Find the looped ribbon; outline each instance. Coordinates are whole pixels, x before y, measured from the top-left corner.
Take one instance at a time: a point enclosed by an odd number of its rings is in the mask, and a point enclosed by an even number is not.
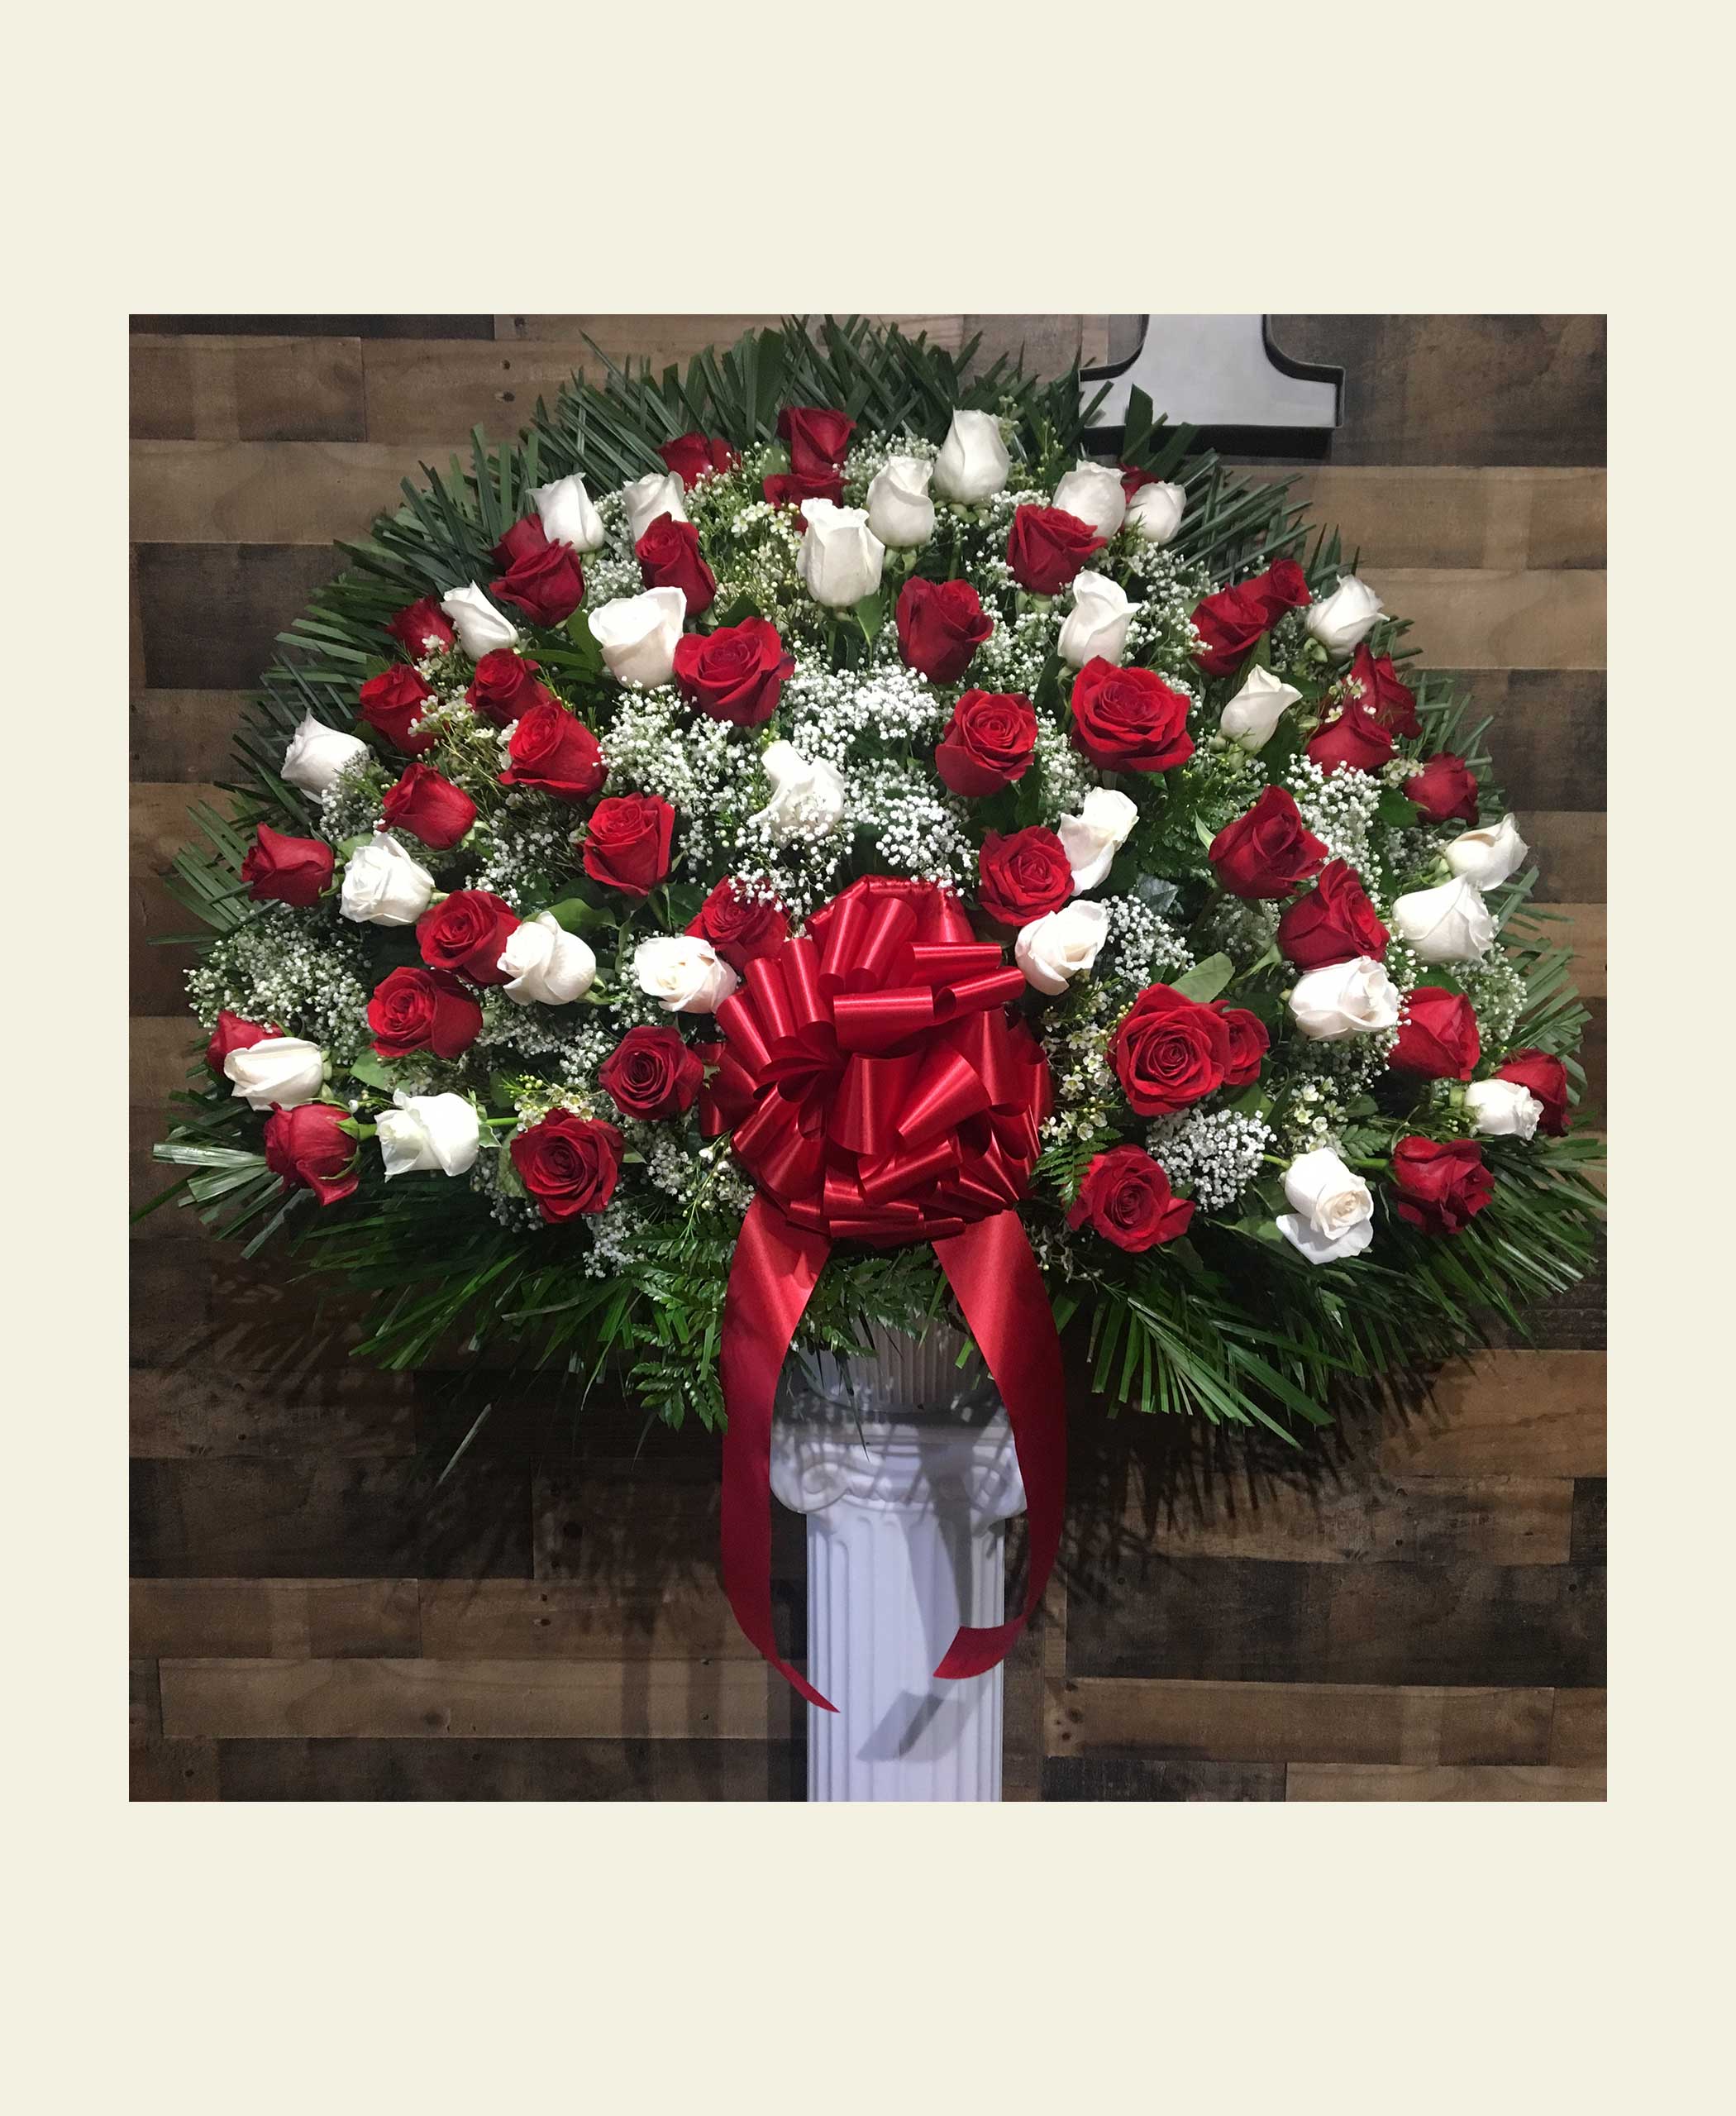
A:
[[[771,1603],[770,1454],[775,1390],[794,1332],[835,1240],[885,1247],[929,1240],[1005,1404],[1027,1497],[1030,1549],[1028,1592],[1020,1613],[998,1626],[961,1626],[934,1674],[945,1680],[983,1674],[1002,1660],[1040,1603],[1060,1545],[1065,1489],[1064,1397],[1060,1351],[1047,1290],[1015,1208],[1027,1187],[1053,1095],[1045,1054],[1025,1024],[1007,1010],[1026,982],[995,944],[976,942],[956,902],[932,885],[872,876],[856,883],[811,916],[805,933],[747,964],[742,986],[716,1012],[725,1039],[701,1104],[707,1132],[732,1131],[732,1146],[758,1188],[739,1235],[726,1296],[720,1359],[726,1407],[722,1531],[724,1588],[743,1634],[811,1704],[836,1709],[776,1652]]]

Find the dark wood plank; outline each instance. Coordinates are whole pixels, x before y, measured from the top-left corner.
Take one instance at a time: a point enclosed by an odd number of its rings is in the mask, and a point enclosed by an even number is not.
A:
[[[287,337],[135,334],[129,342],[131,433],[134,440],[362,440],[365,434],[365,403],[360,342],[355,337]]]
[[[237,1579],[132,1580],[130,1588],[130,1636],[134,1653],[173,1658],[331,1658],[415,1655],[422,1650],[418,1583],[413,1579]]]
[[[1557,1765],[1604,1766],[1607,1745],[1607,1691],[1602,1689],[1563,1689],[1556,1692],[1549,1760]]]
[[[1308,505],[1314,523],[1339,533],[1346,555],[1387,566],[1539,571],[1604,566],[1606,545],[1606,477],[1601,469],[1350,465],[1338,463],[1275,473],[1268,463],[1237,464],[1256,480],[1290,480],[1291,499]]]
[[[274,657],[276,636],[303,609],[312,591],[342,571],[341,555],[322,547],[150,544],[136,547],[145,671],[137,687],[237,690],[250,687]]]
[[[136,1459],[207,1459],[226,1457],[340,1459],[382,1461],[408,1457],[417,1451],[417,1389],[413,1378],[352,1364],[342,1369],[294,1367],[225,1370],[140,1368],[131,1374],[131,1452]],[[165,1207],[160,1217],[189,1218]]]
[[[1468,692],[1479,717],[1487,714],[1494,720],[1486,738],[1509,805],[1519,810],[1602,810],[1606,800],[1607,689],[1603,671],[1534,668],[1473,669],[1448,667],[1457,685]]]
[[[194,783],[215,781],[234,771],[231,743],[243,710],[243,692],[234,690],[146,690],[136,693],[130,703],[130,772],[134,781]]]
[[[1522,810],[1517,812],[1517,824],[1541,872],[1531,900],[1550,906],[1600,902],[1605,898],[1607,887],[1606,818],[1602,814],[1581,811]]]
[[[1285,1798],[1285,1769],[1281,1764],[1191,1760],[1171,1760],[1086,1756],[1046,1758],[1042,1769],[1042,1798],[1047,1801],[1276,1801]]]
[[[1602,1564],[1606,1562],[1607,1483],[1603,1478],[1589,1478],[1575,1480],[1571,1526],[1572,1560],[1576,1564]]]
[[[222,1798],[234,1800],[342,1801],[761,1800],[800,1798],[804,1781],[800,1745],[792,1741],[510,1740],[446,1741],[289,1739],[226,1741],[216,1746]]]
[[[1412,1801],[1550,1801],[1600,1802],[1607,1797],[1605,1773],[1595,1768],[1561,1768],[1551,1765],[1416,1766],[1373,1764],[1322,1765],[1298,1763],[1288,1766],[1286,1798],[1292,1801],[1378,1802]]]
[[[163,1741],[129,1754],[129,1798],[133,1802],[214,1801],[224,1797],[220,1784],[217,1745],[207,1741]]]
[[[446,315],[303,316],[193,314],[177,316],[132,316],[129,324],[132,334],[183,336],[204,334],[296,338],[355,337],[369,339],[421,338],[439,340],[491,338],[495,333],[493,317]]]

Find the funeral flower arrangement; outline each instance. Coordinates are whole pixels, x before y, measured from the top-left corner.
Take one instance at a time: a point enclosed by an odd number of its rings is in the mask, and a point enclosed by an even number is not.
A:
[[[1581,1025],[1566,953],[1527,901],[1536,874],[1465,702],[1406,651],[1404,622],[1275,482],[1234,477],[1137,401],[1114,460],[1095,455],[1075,376],[1047,385],[857,322],[763,333],[677,372],[576,381],[517,441],[424,473],[294,627],[239,733],[231,814],[206,810],[173,880],[207,930],[189,996],[208,1040],[160,1156],[183,1171],[174,1194],[255,1249],[276,1237],[372,1294],[366,1350],[398,1366],[484,1339],[584,1386],[611,1364],[660,1416],[722,1417],[726,1289],[758,1201],[790,1243],[821,1237],[784,1339],[848,1347],[870,1321],[919,1330],[958,1292],[946,1244],[987,1220],[1019,1230],[1057,1322],[1088,1316],[1097,1386],[1116,1401],[1233,1421],[1319,1421],[1332,1384],[1447,1355],[1584,1268],[1600,1204],[1575,1118]]]

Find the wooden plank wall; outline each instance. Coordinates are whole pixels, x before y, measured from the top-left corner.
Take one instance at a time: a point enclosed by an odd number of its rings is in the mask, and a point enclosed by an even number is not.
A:
[[[342,1306],[322,1312],[270,1262],[244,1265],[172,1214],[134,1230],[131,1750],[135,1797],[148,1798],[799,1798],[802,1715],[735,1634],[715,1583],[716,1450],[702,1435],[645,1436],[626,1413],[599,1414],[579,1444],[548,1403],[500,1406],[460,1475],[435,1493],[430,1472],[488,1398],[474,1376],[381,1377],[344,1364]],[[1301,1463],[1193,1430],[1099,1419],[1076,1391],[1073,1523],[1066,1575],[1009,1672],[1006,1779],[1013,1798],[1594,1799],[1603,1795],[1604,1342],[1600,1284],[1552,1308],[1532,1347],[1495,1349],[1401,1411],[1357,1411]],[[140,318],[131,336],[134,1192],[156,1187],[147,1150],[188,1047],[179,952],[148,944],[184,921],[153,876],[180,837],[184,805],[221,774],[238,695],[269,657],[274,635],[334,566],[331,540],[360,531],[424,456],[440,461],[474,423],[503,431],[601,346],[670,360],[745,327],[750,318]],[[1597,1025],[1588,1059],[1601,1098],[1605,885],[1604,326],[1598,318],[1278,318],[1283,349],[1347,369],[1347,423],[1304,480],[1438,665],[1458,669],[1497,723],[1495,748],[1553,900],[1570,917]],[[952,344],[977,327],[1054,369],[1123,342],[1124,318],[926,318]],[[800,1524],[781,1516],[775,1555],[781,1623],[799,1626]]]

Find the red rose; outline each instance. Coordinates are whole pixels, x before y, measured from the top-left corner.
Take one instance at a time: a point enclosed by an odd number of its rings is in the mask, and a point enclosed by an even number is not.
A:
[[[257,827],[255,843],[245,857],[239,873],[254,899],[279,900],[303,909],[314,904],[331,881],[335,862],[332,848],[320,839],[289,836],[261,822]]]
[[[1286,909],[1277,926],[1277,946],[1286,958],[1304,971],[1364,957],[1383,958],[1390,936],[1376,914],[1357,873],[1344,861],[1334,859],[1323,869],[1314,888]]]
[[[668,873],[675,810],[659,796],[634,794],[601,800],[593,813],[583,851],[584,871],[597,882],[642,898]]]
[[[556,1108],[539,1123],[513,1138],[509,1151],[526,1191],[537,1202],[545,1220],[556,1225],[580,1215],[602,1213],[611,1200],[619,1173],[622,1140],[617,1127],[604,1121],[584,1119],[568,1109]]]
[[[265,1039],[277,1037],[282,1033],[279,1029],[248,1021],[227,1010],[222,1010],[206,1050],[206,1061],[212,1072],[222,1075],[225,1058],[233,1050],[246,1048]]]
[[[397,747],[413,754],[427,749],[436,738],[432,729],[412,735],[412,724],[435,697],[432,689],[409,666],[399,664],[362,684],[360,692],[360,717]]]
[[[1154,472],[1123,463],[1118,466],[1123,493],[1126,499],[1130,502],[1137,492],[1147,485],[1161,481]]]
[[[637,1026],[627,1033],[609,1058],[598,1068],[598,1081],[624,1115],[651,1120],[685,1113],[693,1104],[703,1077],[704,1065],[698,1053],[686,1045],[673,1026]]]
[[[676,643],[672,669],[678,686],[708,718],[742,726],[760,725],[775,711],[783,684],[794,671],[794,660],[785,650],[775,625],[762,618],[751,617],[733,626],[720,627],[709,634],[684,633]]]
[[[1387,1061],[1391,1069],[1428,1079],[1452,1078],[1468,1082],[1480,1058],[1481,1044],[1475,1012],[1468,999],[1441,987],[1418,986],[1407,1001],[1408,1015]]]
[[[738,452],[727,440],[692,431],[659,447],[657,452],[669,470],[681,477],[684,487],[690,489],[704,475],[712,472],[726,472],[737,466],[741,459]]]
[[[1526,1048],[1513,1053],[1497,1068],[1495,1077],[1521,1085],[1544,1106],[1538,1128],[1550,1135],[1563,1136],[1568,1130],[1568,1090],[1567,1070],[1559,1058],[1537,1048]]]
[[[465,890],[454,892],[422,914],[415,929],[422,958],[430,968],[462,974],[478,984],[503,984],[508,975],[498,966],[508,938],[521,922],[517,913],[497,896],[487,891]]]
[[[1233,675],[1267,629],[1271,621],[1265,599],[1248,584],[1222,590],[1205,597],[1193,612],[1192,623],[1202,642],[1194,652],[1202,671],[1209,676]]]
[[[1366,643],[1357,647],[1348,672],[1348,679],[1361,688],[1361,703],[1390,731],[1398,737],[1416,738],[1422,733],[1414,691],[1397,677],[1391,656],[1373,657]]]
[[[536,680],[539,664],[507,648],[491,650],[476,663],[473,680],[466,692],[466,702],[482,715],[500,726],[510,725],[535,703],[556,702],[548,689]]]
[[[1094,1157],[1085,1173],[1077,1200],[1067,1215],[1067,1225],[1076,1229],[1085,1225],[1123,1250],[1138,1253],[1178,1238],[1185,1232],[1194,1213],[1193,1202],[1174,1198],[1166,1170],[1137,1145],[1123,1144]]]
[[[1238,1088],[1250,1085],[1258,1078],[1263,1058],[1270,1047],[1270,1037],[1263,1021],[1252,1011],[1219,1001],[1215,1009],[1224,1021],[1229,1034],[1229,1058],[1223,1083],[1226,1087]]]
[[[843,480],[841,471],[828,471],[808,478],[792,473],[773,474],[762,479],[762,491],[766,502],[774,506],[787,506],[799,509],[803,501],[811,498],[826,498],[838,504],[843,496]],[[800,526],[805,530],[805,521]]]
[[[1301,567],[1293,560],[1286,558],[1276,560],[1265,572],[1245,584],[1251,593],[1264,603],[1270,623],[1275,623],[1289,609],[1306,606],[1313,599]]]
[[[1075,677],[1071,691],[1074,743],[1095,763],[1103,769],[1151,772],[1166,771],[1184,762],[1193,752],[1194,744],[1186,726],[1188,700],[1151,670],[1136,666],[1123,667],[1095,657]]]
[[[403,965],[389,972],[372,993],[366,1012],[378,1056],[393,1060],[424,1049],[445,1060],[461,1056],[480,1031],[483,1019],[480,1007],[453,974],[449,972]]]
[[[785,407],[780,413],[775,431],[788,445],[792,473],[799,479],[816,479],[828,476],[841,469],[856,423],[839,412],[821,408]]]
[[[1231,1060],[1231,1031],[1223,1015],[1161,983],[1142,991],[1117,1028],[1109,1047],[1110,1061],[1129,1106],[1139,1115],[1151,1117],[1170,1114],[1203,1098],[1225,1083]]]
[[[413,660],[421,661],[429,651],[428,642],[432,639],[441,648],[449,648],[455,643],[455,632],[433,598],[422,598],[398,613],[387,623],[384,628]]]
[[[1468,1139],[1441,1143],[1412,1134],[1399,1140],[1393,1151],[1392,1165],[1399,1216],[1428,1234],[1450,1235],[1457,1232],[1493,1198],[1493,1182],[1476,1141]]]
[[[1022,777],[1032,762],[1038,730],[1035,712],[1028,699],[1019,694],[1000,694],[971,689],[961,695],[935,752],[935,767],[944,784],[956,795],[978,798],[994,792]]]
[[[532,623],[548,628],[560,625],[578,607],[584,596],[584,580],[579,556],[570,545],[549,542],[537,522],[527,519],[517,524],[496,549],[497,558],[510,550],[514,553],[506,571],[489,583],[494,595],[521,609]]]
[[[531,705],[518,719],[508,740],[509,768],[500,775],[502,784],[535,787],[566,800],[584,800],[599,792],[608,772],[597,739],[584,724],[558,703],[550,701]]]
[[[1247,811],[1218,832],[1208,851],[1220,886],[1229,894],[1245,900],[1277,899],[1289,896],[1300,884],[1319,872],[1328,857],[1328,847],[1307,829],[1293,795],[1283,787],[1269,785]]]
[[[1404,792],[1428,820],[1438,823],[1457,819],[1475,824],[1478,812],[1478,783],[1461,757],[1449,752],[1440,752],[1425,760],[1418,771],[1404,782]]]
[[[492,554],[497,565],[504,571],[522,561],[535,560],[550,547],[550,541],[538,516],[534,514],[516,520],[494,547]]]
[[[685,930],[710,943],[717,954],[740,974],[749,962],[778,950],[788,932],[788,919],[780,904],[738,891],[733,881],[727,878],[713,888]]]
[[[264,1127],[263,1144],[266,1166],[282,1177],[287,1190],[303,1186],[313,1191],[322,1207],[353,1194],[358,1186],[357,1142],[344,1128],[347,1113],[335,1105],[311,1101],[288,1110],[274,1106]]]
[[[1395,747],[1394,736],[1370,709],[1360,703],[1347,703],[1335,719],[1323,724],[1306,743],[1306,755],[1328,774],[1343,767],[1375,771],[1392,755]]]
[[[634,546],[646,589],[670,585],[680,589],[685,599],[687,616],[696,619],[711,606],[717,593],[717,580],[701,552],[698,531],[690,522],[678,522],[667,513],[655,518]]]
[[[975,652],[993,632],[993,619],[983,611],[976,589],[966,580],[952,579],[941,584],[914,576],[907,581],[898,599],[894,619],[903,662],[937,684],[951,685],[961,680]]]
[[[1073,893],[1072,870],[1060,838],[1052,830],[1035,825],[1004,837],[991,830],[986,834],[979,855],[980,875],[979,900],[986,915],[1008,926],[1021,926],[1062,906]]]
[[[406,830],[432,849],[449,849],[459,843],[476,821],[476,805],[460,788],[433,769],[418,762],[412,762],[383,799],[384,818],[389,829]]]
[[[1055,508],[1022,505],[1016,509],[1007,547],[1008,564],[1019,585],[1033,594],[1052,597],[1073,580],[1088,558],[1103,547],[1106,540],[1078,517]]]

